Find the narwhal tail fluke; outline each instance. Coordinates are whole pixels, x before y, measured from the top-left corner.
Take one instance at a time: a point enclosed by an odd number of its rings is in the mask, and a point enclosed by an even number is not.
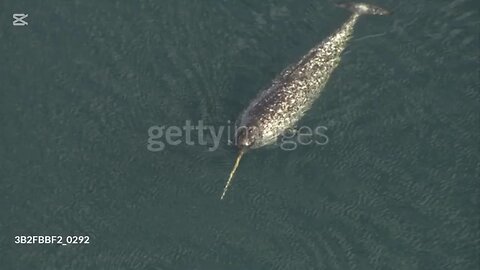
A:
[[[361,3],[345,2],[347,3],[340,3],[336,5],[339,7],[345,8],[356,14],[361,15],[389,15],[392,13],[391,12],[385,9],[371,4]]]
[[[239,165],[241,159],[244,153],[243,149],[242,151],[241,149],[237,157],[234,165],[233,168],[230,173],[229,177],[225,186],[222,194],[220,198],[220,200],[223,200],[229,187],[230,186],[234,175]]]

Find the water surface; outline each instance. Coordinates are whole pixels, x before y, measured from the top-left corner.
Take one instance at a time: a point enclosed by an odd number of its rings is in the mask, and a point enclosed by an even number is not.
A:
[[[218,201],[236,153],[224,140],[217,151],[208,151],[208,146],[167,146],[162,152],[147,151],[148,128],[153,125],[183,125],[186,120],[201,121],[218,126],[235,119],[244,107],[275,75],[338,27],[349,15],[347,11],[335,8],[331,2],[282,0],[252,1],[61,1],[41,1],[3,1],[0,5],[0,251],[1,269],[417,269],[476,269],[479,264],[479,102],[479,5],[473,1],[376,1],[396,13],[390,17],[362,17],[346,54],[317,103],[301,123],[309,126],[326,125],[330,143],[324,146],[303,146],[291,152],[274,148],[260,149],[245,156],[226,200]],[[63,246],[13,244],[15,235],[90,235],[92,244]],[[12,27],[12,13],[28,13],[28,27]]]

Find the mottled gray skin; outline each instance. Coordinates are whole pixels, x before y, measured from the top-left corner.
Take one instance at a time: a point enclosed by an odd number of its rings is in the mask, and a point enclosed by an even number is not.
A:
[[[282,133],[296,124],[319,96],[333,71],[339,64],[342,53],[351,37],[355,25],[362,14],[372,14],[385,15],[389,13],[385,10],[368,4],[342,4],[341,6],[350,9],[353,13],[347,21],[336,31],[302,57],[299,62],[287,68],[278,76],[273,81],[271,86],[259,94],[249,105],[241,115],[237,124],[244,128],[239,128],[236,135],[237,145],[242,150],[258,148],[275,142]]]

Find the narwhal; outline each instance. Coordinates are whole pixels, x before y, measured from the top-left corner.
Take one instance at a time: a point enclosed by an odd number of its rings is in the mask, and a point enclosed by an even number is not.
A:
[[[243,155],[247,150],[257,148],[274,143],[285,130],[292,128],[312,105],[324,88],[330,76],[340,62],[342,54],[351,38],[355,26],[359,18],[363,15],[387,15],[391,13],[380,7],[364,3],[344,3],[336,5],[348,9],[353,13],[339,29],[313,48],[296,63],[283,70],[273,81],[270,87],[260,93],[248,106],[240,116],[237,122],[239,127],[236,131],[235,136],[236,142],[239,152],[220,199],[223,199],[230,185],[236,170]]]

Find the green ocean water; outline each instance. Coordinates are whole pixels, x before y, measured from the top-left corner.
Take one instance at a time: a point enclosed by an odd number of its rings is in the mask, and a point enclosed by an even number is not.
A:
[[[480,265],[480,152],[479,4],[474,1],[378,1],[374,2],[395,12],[391,17],[362,17],[345,55],[316,105],[302,121],[302,125],[327,127],[327,145],[307,145],[288,152],[275,147],[255,150],[245,155],[226,199],[218,200],[237,153],[224,137],[216,151],[209,151],[210,145],[166,145],[163,151],[154,152],[147,150],[148,130],[151,126],[181,126],[188,120],[218,127],[236,119],[252,98],[281,71],[342,24],[350,13],[335,7],[331,1],[306,0],[144,1],[0,1],[0,268],[5,270],[34,269],[250,269],[477,269]],[[90,236],[90,244],[16,244],[15,236]],[[12,26],[12,13],[28,13],[28,26]]]

